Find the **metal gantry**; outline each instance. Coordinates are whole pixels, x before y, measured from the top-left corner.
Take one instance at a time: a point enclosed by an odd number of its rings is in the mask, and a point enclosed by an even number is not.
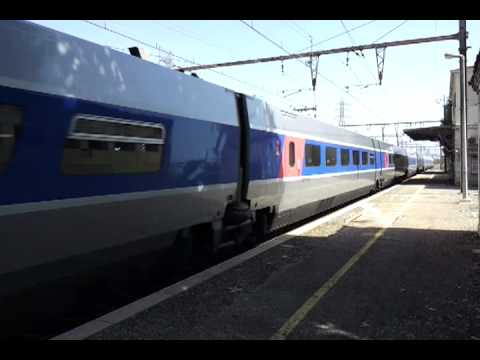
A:
[[[455,40],[459,40],[460,33],[455,33],[455,34],[431,37],[413,39],[396,41],[371,44],[346,47],[324,50],[313,51],[277,56],[251,59],[227,62],[186,67],[180,67],[175,70],[182,71],[189,71],[209,69],[223,67],[227,67],[252,64],[279,61],[283,61],[293,59],[319,57],[317,56],[342,53],[354,51],[359,51],[371,49],[384,49],[388,47],[402,46],[440,41]]]

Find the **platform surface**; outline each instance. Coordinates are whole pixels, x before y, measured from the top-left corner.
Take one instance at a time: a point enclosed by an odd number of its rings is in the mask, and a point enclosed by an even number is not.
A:
[[[234,266],[195,284],[191,282],[169,296],[165,294],[135,303],[62,335],[57,338],[120,339],[414,339],[480,339],[480,241],[477,234],[478,218],[478,197],[476,191],[471,191],[471,202],[462,202],[458,188],[448,185],[443,174],[432,173],[419,175],[366,201],[362,205],[314,228],[300,234],[294,231],[282,236],[278,244]],[[164,299],[157,303],[154,299]]]

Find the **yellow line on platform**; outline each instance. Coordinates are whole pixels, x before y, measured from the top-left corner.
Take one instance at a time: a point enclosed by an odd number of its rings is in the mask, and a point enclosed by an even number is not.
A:
[[[352,267],[385,232],[405,210],[408,205],[424,187],[424,186],[416,190],[412,195],[401,207],[389,223],[376,232],[372,238],[339,270],[319,289],[284,323],[284,325],[269,339],[274,340],[285,340],[287,337],[298,325],[317,304],[328,291],[336,285],[346,272],[352,268]]]

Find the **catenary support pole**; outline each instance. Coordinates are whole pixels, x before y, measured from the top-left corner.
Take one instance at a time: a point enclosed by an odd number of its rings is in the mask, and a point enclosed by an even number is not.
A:
[[[460,94],[461,130],[461,168],[462,176],[463,180],[461,185],[462,191],[462,198],[465,200],[468,196],[468,187],[467,164],[467,145],[466,112],[466,102],[465,79],[465,59],[463,55],[460,55]]]

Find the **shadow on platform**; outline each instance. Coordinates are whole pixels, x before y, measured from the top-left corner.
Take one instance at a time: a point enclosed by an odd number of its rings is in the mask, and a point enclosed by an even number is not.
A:
[[[418,174],[411,178],[403,182],[402,185],[425,185],[426,188],[431,188],[442,189],[440,188],[448,189],[452,189],[459,188],[452,181],[449,174],[447,173],[435,171],[431,171],[429,172],[425,172],[421,174]]]
[[[291,339],[474,339],[480,337],[480,280],[478,273],[480,266],[480,240],[475,232],[406,228],[388,228],[378,240],[343,277],[339,282],[309,315],[305,324],[292,334]],[[381,229],[376,227],[357,227],[345,226],[334,236],[298,236],[295,241],[309,243],[318,239],[317,251],[328,258],[341,257],[341,249],[351,248],[358,241],[365,243]],[[309,271],[330,271],[334,270],[317,268]],[[346,243],[340,246],[339,242]]]

